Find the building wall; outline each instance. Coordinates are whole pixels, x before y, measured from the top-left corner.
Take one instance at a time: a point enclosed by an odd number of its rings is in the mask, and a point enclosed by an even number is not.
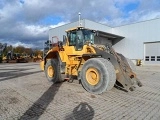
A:
[[[159,32],[160,24],[160,19],[153,19],[155,20],[151,20],[128,25],[112,28],[112,33],[114,34],[118,34],[125,37],[124,39],[120,41],[116,44],[114,46],[115,50],[123,54],[127,57],[131,59],[143,59],[144,57],[144,42],[149,42],[160,41],[160,30]]]
[[[111,33],[112,31],[112,27],[106,26],[106,25],[95,22],[88,20],[85,19],[84,23],[85,22],[84,24],[86,25],[83,27],[89,28],[94,30],[98,30]]]
[[[57,36],[59,39],[60,40],[62,41],[63,39],[63,35],[66,35],[65,30],[72,28],[74,28],[78,26],[79,26],[79,22],[77,22],[79,21],[67,24],[54,28],[50,29],[49,32],[49,40],[53,40],[52,39],[53,36]],[[88,20],[84,19],[85,20],[81,20],[82,25],[80,25],[86,28],[94,29],[95,30],[99,30],[107,32],[111,32],[112,30],[112,28],[108,26],[98,23]]]
[[[78,26],[79,24],[78,20],[77,22],[75,22],[67,24],[54,28],[50,29],[49,32],[49,41],[50,39],[51,41],[53,36],[57,36],[61,42],[62,40],[63,42],[63,35],[66,35],[65,30],[73,28]],[[81,23],[84,24],[84,22],[82,19]]]

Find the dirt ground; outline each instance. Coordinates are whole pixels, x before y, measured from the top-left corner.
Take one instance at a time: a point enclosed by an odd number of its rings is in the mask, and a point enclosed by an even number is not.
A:
[[[143,87],[139,87],[137,86],[135,91],[131,92],[126,92],[119,90],[115,88],[100,95],[96,95],[86,92],[80,84],[76,83],[71,83],[65,82],[53,85],[47,81],[44,72],[40,71],[39,63],[22,63],[16,64],[14,63],[10,64],[4,63],[0,65],[0,120],[38,120],[84,120],[113,120],[111,119],[120,120],[160,120],[160,66],[145,66],[137,67],[137,73],[138,77],[141,81],[143,83]]]

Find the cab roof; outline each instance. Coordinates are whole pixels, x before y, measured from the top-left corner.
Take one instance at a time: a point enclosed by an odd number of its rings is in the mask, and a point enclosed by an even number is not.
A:
[[[82,29],[91,30],[93,30],[88,28],[82,27],[74,27],[76,28],[71,28],[65,31],[67,32],[77,30]]]

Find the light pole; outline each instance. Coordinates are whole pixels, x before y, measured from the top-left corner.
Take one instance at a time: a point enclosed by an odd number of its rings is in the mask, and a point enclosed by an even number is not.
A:
[[[81,21],[80,20],[81,20],[80,16],[81,18],[81,13],[79,11],[78,15],[79,14],[79,28],[81,25]]]

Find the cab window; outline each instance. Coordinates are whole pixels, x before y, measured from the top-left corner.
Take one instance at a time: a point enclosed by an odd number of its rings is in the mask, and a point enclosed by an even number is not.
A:
[[[69,39],[69,46],[75,46],[76,44],[76,31],[74,31],[67,33],[69,35],[67,35]]]

